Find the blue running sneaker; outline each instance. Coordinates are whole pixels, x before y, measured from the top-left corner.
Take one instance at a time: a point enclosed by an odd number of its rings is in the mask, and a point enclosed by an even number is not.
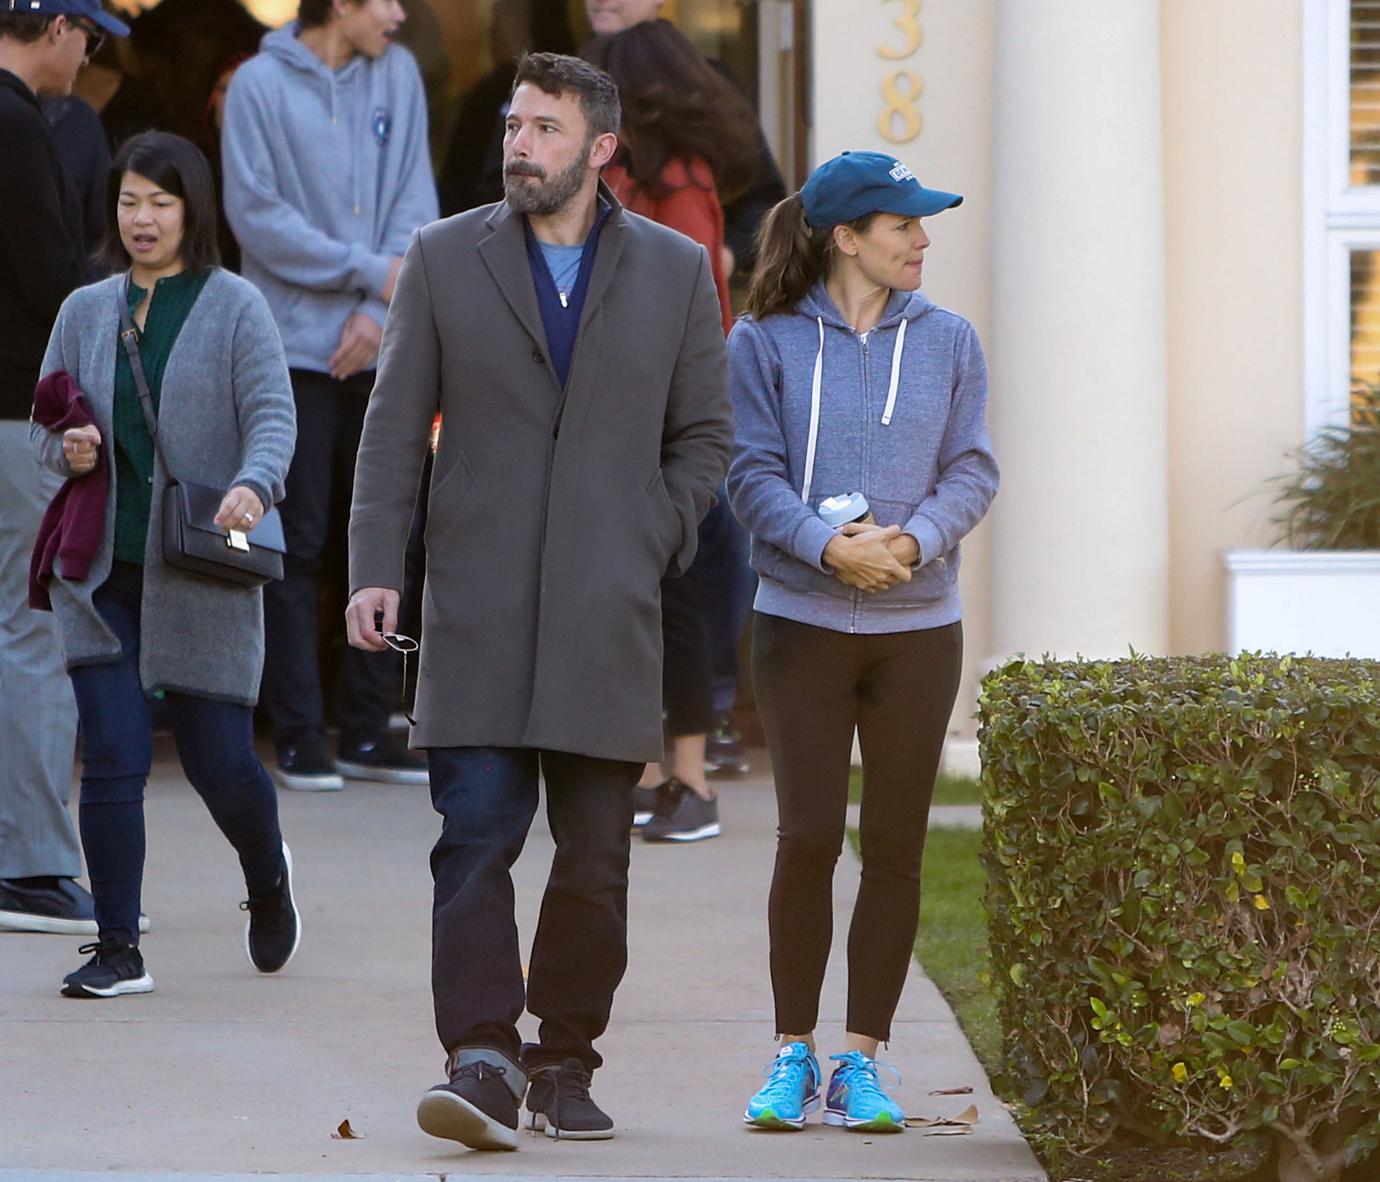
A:
[[[829,1057],[840,1064],[833,1071],[827,1091],[827,1103],[823,1119],[825,1124],[857,1131],[880,1133],[902,1132],[905,1128],[905,1116],[900,1108],[883,1090],[878,1081],[878,1066],[885,1066],[899,1079],[899,1075],[891,1068],[857,1050]]]
[[[749,1101],[744,1114],[744,1122],[758,1128],[780,1130],[798,1130],[804,1127],[807,1115],[817,1110],[820,1105],[819,1089],[822,1077],[817,1059],[805,1042],[794,1042],[782,1046],[774,1059],[763,1072],[769,1076],[768,1082]]]

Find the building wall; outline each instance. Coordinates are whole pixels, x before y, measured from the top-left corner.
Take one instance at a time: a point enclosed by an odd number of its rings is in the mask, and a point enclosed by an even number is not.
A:
[[[1167,253],[1171,501],[1171,646],[1175,652],[1196,652],[1226,645],[1225,589],[1219,552],[1226,548],[1270,545],[1275,539],[1265,482],[1284,467],[1284,453],[1303,441],[1302,160],[1302,0],[1162,0],[1162,26]]]
[[[991,194],[993,161],[992,102],[995,62],[995,0],[928,0],[916,6],[923,40],[913,55],[900,59],[882,57],[879,46],[894,54],[905,48],[909,39],[897,23],[904,4],[851,0],[813,0],[815,22],[812,34],[812,166],[848,148],[887,151],[905,161],[925,184],[964,194],[964,205],[927,223],[933,244],[927,253],[925,291],[935,302],[968,318],[986,341],[991,320]],[[954,730],[970,734],[982,661],[989,652],[989,540],[985,524],[965,544],[961,578],[965,609],[965,679],[954,714]],[[916,107],[923,122],[918,135],[906,143],[892,143],[883,137],[877,123],[886,105],[882,90],[883,81],[896,69],[911,70],[924,83]],[[893,122],[894,135],[908,130],[899,117]],[[1000,399],[1005,393],[994,388],[990,397]]]
[[[1168,559],[1152,571],[1169,597],[1168,649],[1196,653],[1226,644],[1225,592],[1220,553],[1227,548],[1267,545],[1274,540],[1266,483],[1303,438],[1301,217],[1302,0],[1158,0],[1159,44],[1143,47],[1159,57],[1163,152],[1146,151],[1147,185],[1162,184],[1167,376]],[[997,0],[896,0],[874,3],[815,0],[812,164],[848,147],[888,150],[906,160],[924,181],[965,193],[965,206],[934,220],[925,288],[936,301],[971,318],[998,359],[1004,343],[993,338],[993,284],[1002,282],[1003,258],[993,256],[994,108],[1000,88],[996,30],[1003,11]],[[991,614],[1002,563],[985,525],[966,546],[963,586],[967,615],[967,675],[954,726],[969,732],[977,678],[997,653],[1004,627]],[[924,123],[913,141],[890,144],[878,128],[884,78],[898,67],[910,70],[924,83],[916,105]],[[1018,368],[997,364],[991,394],[993,417],[998,420],[1004,400],[1022,397]],[[924,40],[908,59],[887,60],[880,49],[899,50],[910,40],[899,22],[908,6],[918,17]],[[1108,448],[1133,448],[1136,441],[1108,437]],[[1089,489],[1088,497],[1116,496],[1114,489]]]

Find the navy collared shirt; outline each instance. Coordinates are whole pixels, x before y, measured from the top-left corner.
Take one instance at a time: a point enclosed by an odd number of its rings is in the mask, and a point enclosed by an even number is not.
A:
[[[523,222],[527,251],[547,343],[547,351],[556,374],[563,388],[567,383],[583,309],[595,260],[602,228],[612,210],[611,205],[601,201],[599,211],[584,244],[579,271],[574,286],[563,303],[538,240],[531,229],[529,219],[524,215]]]

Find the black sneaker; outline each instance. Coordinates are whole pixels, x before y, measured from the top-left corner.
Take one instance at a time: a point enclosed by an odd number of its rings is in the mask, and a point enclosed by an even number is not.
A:
[[[552,1139],[586,1140],[601,1140],[614,1138],[614,1128],[612,1119],[598,1107],[589,1094],[591,1074],[583,1064],[572,1058],[560,1063],[537,1068],[531,1072],[532,1082],[527,1094],[526,1102],[528,1127],[534,1131],[544,1131]]]
[[[71,998],[111,998],[127,994],[148,993],[154,990],[154,979],[146,972],[141,954],[136,946],[119,937],[106,937],[97,942],[79,947],[79,954],[94,953],[88,963],[64,978],[61,995]]]
[[[427,759],[408,749],[402,736],[390,733],[379,739],[342,747],[334,765],[337,772],[345,778],[408,785],[430,785]]]
[[[470,1047],[453,1050],[447,1062],[449,1082],[435,1086],[425,1093],[418,1105],[417,1118],[421,1130],[435,1137],[456,1141],[472,1149],[516,1150],[519,1102],[527,1086],[527,1075],[501,1052],[485,1047]]]
[[[246,948],[250,961],[260,973],[269,974],[279,971],[290,961],[300,944],[301,924],[292,889],[292,860],[289,848],[285,842],[282,847],[284,870],[278,889],[261,895],[250,891],[249,899],[240,904],[240,909],[249,912],[245,935]]]
[[[0,880],[0,930],[94,936],[98,935],[92,896],[72,878],[47,876]]]
[[[337,791],[343,789],[345,782],[328,755],[324,738],[320,733],[308,732],[289,742],[278,744],[278,767],[273,777],[281,787],[301,791]]]
[[[668,796],[667,806],[640,829],[643,840],[650,842],[691,842],[719,836],[721,831],[718,818],[717,799],[705,799],[678,779],[667,782]]]
[[[741,734],[733,724],[731,716],[721,715],[716,718],[713,728],[707,737],[706,746],[705,766],[707,774],[721,778],[731,778],[746,775],[749,770],[749,764],[742,743]]]
[[[98,929],[94,914],[94,902],[90,893],[74,879],[54,876],[0,880],[0,931],[8,931],[98,936]],[[140,933],[147,933],[151,926],[147,914],[139,912],[138,926]]]
[[[633,818],[632,825],[634,830],[639,829],[647,824],[656,814],[664,799],[666,784],[647,787],[639,785],[633,788]]]

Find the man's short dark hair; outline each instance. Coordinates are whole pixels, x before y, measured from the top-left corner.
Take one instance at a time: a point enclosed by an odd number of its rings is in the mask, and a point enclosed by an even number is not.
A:
[[[7,12],[0,14],[0,38],[5,38],[28,44],[38,41],[44,34],[55,17],[51,15]]]
[[[123,177],[128,172],[136,173],[183,200],[183,235],[180,252],[184,268],[190,272],[199,272],[220,263],[217,229],[217,199],[210,165],[201,150],[185,138],[169,133],[153,131],[139,134],[126,141],[116,154],[109,171],[107,185],[107,230],[99,258],[113,272],[127,270],[131,261],[119,233],[118,210]]]
[[[301,28],[306,29],[324,26],[330,22],[333,12],[333,0],[300,0],[299,6],[298,19]],[[362,4],[366,0],[347,0],[357,5]]]
[[[557,97],[571,92],[577,96],[592,137],[604,134],[617,134],[621,124],[621,107],[617,87],[608,74],[580,58],[561,54],[539,52],[525,54],[519,62],[513,89],[514,94],[521,84],[530,83],[549,95]]]

